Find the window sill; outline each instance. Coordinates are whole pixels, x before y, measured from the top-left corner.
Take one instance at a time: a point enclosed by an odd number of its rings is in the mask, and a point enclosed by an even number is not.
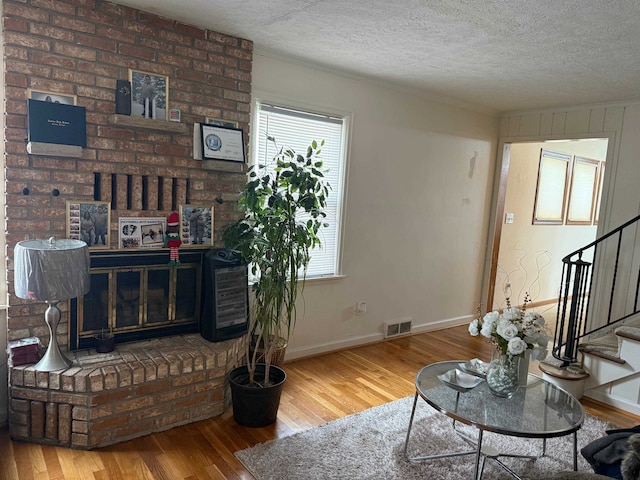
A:
[[[306,280],[307,283],[311,282],[312,283],[320,283],[320,282],[340,280],[341,279],[346,278],[346,275],[342,274],[336,274],[334,275],[329,275],[313,277],[307,277]]]
[[[347,277],[346,275],[342,274],[334,274],[336,275],[331,275],[312,277],[307,277],[305,283],[323,283],[333,281],[340,280]],[[250,280],[249,283],[250,286],[256,283]]]

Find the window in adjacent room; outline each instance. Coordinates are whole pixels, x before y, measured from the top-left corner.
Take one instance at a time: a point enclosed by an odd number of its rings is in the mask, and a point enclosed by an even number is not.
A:
[[[589,225],[593,223],[599,177],[600,161],[575,156],[574,159],[571,177],[571,183],[566,224]]]
[[[319,143],[324,140],[321,156],[324,166],[326,179],[331,186],[326,209],[328,226],[321,233],[322,246],[311,251],[311,258],[307,272],[307,278],[339,275],[340,241],[346,148],[347,117],[300,110],[264,103],[258,103],[256,128],[253,134],[253,163],[269,163],[276,154],[276,148],[287,147],[301,154],[306,154],[307,147],[315,140]],[[269,141],[267,137],[274,137],[275,143]]]
[[[534,208],[533,224],[563,224],[564,218],[566,199],[566,193],[568,181],[569,165],[571,156],[561,153],[542,149],[541,152]]]

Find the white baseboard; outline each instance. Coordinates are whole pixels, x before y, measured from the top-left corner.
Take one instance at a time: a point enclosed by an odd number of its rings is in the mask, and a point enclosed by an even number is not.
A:
[[[467,315],[465,316],[457,317],[419,325],[414,325],[411,333],[422,333],[444,329],[470,323],[475,317],[471,315]]]
[[[392,340],[394,337],[385,340],[383,333],[373,333],[359,336],[350,337],[333,341],[305,346],[291,348],[287,348],[286,355],[286,361],[317,355],[378,342],[388,340]],[[460,325],[465,323],[469,323],[474,317],[469,315],[467,316],[459,317],[418,325],[414,323],[411,334],[422,333],[439,330]]]
[[[602,391],[595,389],[585,391],[584,396],[601,402],[636,415],[640,415],[640,404],[629,402],[628,400],[614,397]]]
[[[377,342],[384,340],[384,337],[382,333],[376,333],[355,337],[350,337],[346,339],[294,348],[287,348],[285,357],[287,361],[345,349]]]

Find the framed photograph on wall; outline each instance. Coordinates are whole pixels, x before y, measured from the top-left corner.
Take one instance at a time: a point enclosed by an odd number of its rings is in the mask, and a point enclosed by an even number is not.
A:
[[[92,201],[72,201],[66,202],[66,230],[67,238],[77,240],[81,240],[87,243],[89,249],[99,250],[100,249],[109,249],[111,244],[110,227],[110,205],[108,202]]]
[[[205,123],[209,125],[227,128],[238,128],[238,122],[225,120],[206,117],[206,119]]]
[[[213,125],[201,124],[202,156],[203,160],[224,160],[245,163],[243,133],[242,129],[216,126]]]
[[[28,89],[28,98],[30,99],[68,105],[77,105],[77,96],[75,95],[62,94],[58,93],[34,89]]]
[[[155,119],[168,120],[169,108],[169,77],[153,73],[129,69],[129,80],[131,83],[131,115],[139,117]]]
[[[121,217],[118,222],[119,242],[119,248],[123,249],[144,248],[159,248],[163,247],[165,243],[166,227],[166,217]]]
[[[182,242],[182,247],[205,247],[210,248],[213,244],[214,220],[214,206],[190,205],[180,205],[179,211],[180,217],[180,238]]]

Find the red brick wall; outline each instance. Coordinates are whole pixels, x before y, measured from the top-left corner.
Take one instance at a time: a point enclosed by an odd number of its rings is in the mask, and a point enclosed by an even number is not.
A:
[[[215,205],[215,244],[220,246],[220,227],[237,216],[235,197],[245,180],[242,168],[231,171],[228,162],[217,162],[205,169],[202,161],[193,159],[193,124],[209,117],[236,121],[248,139],[253,42],[186,25],[101,0],[3,0],[6,105],[5,156],[7,181],[6,224],[9,265],[9,292],[13,293],[11,252],[18,241],[34,238],[66,237],[66,200],[94,200],[95,173],[101,173],[100,201],[111,201],[111,177],[118,178],[118,194],[111,215],[111,245],[117,247],[117,223],[120,216],[167,216],[172,208],[165,192],[163,205],[151,200],[149,210],[143,210],[139,196],[142,177],[152,178],[163,177],[169,190],[173,178],[177,179],[174,195],[178,203]],[[87,108],[87,145],[80,159],[61,157],[28,155],[25,146],[27,135],[27,100],[29,88],[77,96],[77,104]],[[180,108],[185,131],[176,133],[169,130],[125,127],[113,124],[116,79],[127,79],[129,68],[169,76],[169,108]],[[42,319],[45,305],[22,300],[10,295],[8,340],[35,335],[47,341],[48,331]],[[124,200],[122,185],[127,176],[131,177],[135,194],[129,210]],[[58,332],[61,345],[67,345],[65,313]],[[157,189],[150,188],[150,198],[157,201]],[[52,195],[55,188],[60,192],[59,196]]]
[[[238,364],[245,350],[245,337],[214,343],[208,342],[197,334],[167,339],[157,339],[139,344],[120,345],[114,353],[92,356],[76,353],[73,367],[61,372],[36,372],[32,366],[10,367],[11,383],[9,413],[9,428],[12,439],[86,449],[100,447],[220,415],[230,406],[231,398],[227,375]]]

